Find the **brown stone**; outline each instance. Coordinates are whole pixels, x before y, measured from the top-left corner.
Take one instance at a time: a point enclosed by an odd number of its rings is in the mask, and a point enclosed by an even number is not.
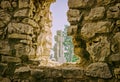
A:
[[[8,1],[2,1],[1,4],[1,8],[6,9],[6,8],[10,8],[11,6],[10,2]]]
[[[4,22],[0,20],[0,28],[4,27],[6,25],[3,23]]]
[[[27,24],[19,23],[9,23],[8,26],[8,33],[16,33],[29,34],[33,34],[33,27]]]
[[[91,10],[88,17],[85,18],[85,20],[99,20],[103,18],[105,13],[105,8],[103,7],[98,7],[91,9]]]
[[[101,22],[93,23],[85,23],[81,30],[81,34],[83,38],[87,40],[95,36],[96,33],[109,33],[110,32],[109,28],[110,30],[111,22],[105,21],[99,21]]]
[[[29,17],[29,9],[23,9],[16,11],[14,15],[14,17]]]
[[[67,35],[71,36],[72,35],[76,34],[77,32],[78,26],[77,25],[74,25],[70,26],[67,30]]]
[[[30,0],[19,0],[18,4],[19,2],[18,6],[19,4],[19,8],[22,8],[29,7],[30,3]]]
[[[8,41],[0,40],[0,54],[9,55],[10,55],[10,51],[9,53],[10,49],[10,44],[9,46]]]
[[[7,24],[10,20],[11,19],[11,15],[7,13],[3,10],[0,10],[0,18],[3,22],[3,23]]]
[[[69,9],[71,10],[68,10],[67,14],[68,18],[68,20],[71,24],[75,24],[79,22],[81,18],[81,14],[79,10],[75,9],[77,10],[73,9]]]
[[[101,78],[108,79],[106,78],[111,78],[112,76],[111,72],[107,64],[105,63],[97,62],[99,63],[93,63],[89,65],[86,69],[86,75],[88,76]]]
[[[8,78],[3,78],[1,82],[10,82],[12,81]]]
[[[110,55],[108,60],[114,62],[119,62],[120,60],[120,54],[113,54],[111,55]]]
[[[114,70],[115,78],[120,79],[120,68],[115,68]]]
[[[21,61],[21,59],[16,57],[6,56],[2,56],[1,58],[2,62],[11,62],[20,63]]]
[[[120,8],[119,10],[120,4],[119,3],[114,6],[109,8],[107,12],[107,18],[109,18],[120,19]]]
[[[38,23],[31,19],[27,18],[26,18],[22,20],[22,22],[30,25],[36,28],[40,28],[39,27]]]
[[[85,8],[90,7],[94,4],[94,0],[68,0],[68,4],[69,8],[84,8],[87,7]]]
[[[12,33],[14,34],[9,34],[8,36],[9,40],[10,38],[13,39],[23,39],[28,40],[32,40],[32,37],[28,35],[22,34]]]
[[[87,43],[87,51],[89,52],[91,57],[92,57],[93,61],[97,62],[100,61],[107,61],[105,60],[107,56],[108,57],[110,54],[110,44],[107,39],[108,38],[104,36],[100,36]]]
[[[22,66],[24,67],[20,67],[14,70],[16,71],[13,73],[21,73],[26,72],[30,72],[30,67],[26,66]]]

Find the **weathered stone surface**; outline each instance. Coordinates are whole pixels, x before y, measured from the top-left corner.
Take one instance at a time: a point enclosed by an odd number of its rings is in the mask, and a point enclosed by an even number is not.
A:
[[[116,23],[117,26],[120,27],[120,20],[117,20]]]
[[[120,68],[115,68],[114,71],[115,77],[118,79],[120,79]]]
[[[0,20],[0,28],[4,27],[6,25],[3,23],[4,22]]]
[[[34,27],[39,28],[39,27],[38,23],[31,19],[27,18],[24,18],[26,19],[22,19],[24,20],[21,22],[26,23]]]
[[[111,31],[109,31],[111,24],[111,23],[107,21],[100,21],[102,22],[92,23],[85,23],[81,30],[81,34],[84,39],[89,39],[95,36],[96,33],[107,33]]]
[[[14,15],[14,17],[28,17],[29,15],[29,9],[21,9],[17,11],[16,11]]]
[[[94,0],[68,0],[68,4],[69,8],[81,8],[90,7],[94,4]]]
[[[79,10],[75,9],[77,10],[71,9],[67,12],[68,20],[71,24],[75,24],[79,22],[81,18],[81,14]]]
[[[6,56],[2,56],[2,59],[1,57],[2,62],[11,62],[20,63],[21,61],[21,59],[16,57]]]
[[[114,62],[119,62],[120,60],[120,54],[112,54],[111,57],[110,55],[108,60]]]
[[[10,82],[12,81],[8,78],[4,78],[0,81],[3,82]]]
[[[107,12],[107,18],[111,18],[120,19],[120,11],[119,6],[120,8],[120,3],[119,3],[114,6],[109,8]]]
[[[18,4],[19,2],[18,6],[19,4],[19,8],[22,8],[29,7],[30,3],[30,0],[19,0]]]
[[[4,10],[0,10],[0,18],[3,22],[3,23],[7,24],[10,20],[11,18],[10,14],[6,13]]]
[[[33,27],[27,24],[19,23],[9,23],[8,26],[8,33],[11,33],[9,34],[14,33],[28,34],[33,34]]]
[[[32,40],[32,37],[28,35],[23,34],[19,34],[13,33],[14,34],[9,34],[8,36],[9,40],[10,38],[13,39],[23,39],[28,40]]]
[[[70,26],[67,31],[67,35],[70,35],[68,36],[73,35],[77,32],[78,29],[78,26],[76,25],[72,25],[74,26]]]
[[[102,6],[107,5],[108,5],[116,1],[114,0],[97,0],[97,5],[104,5]]]
[[[88,76],[101,78],[105,78],[105,79],[113,77],[112,76],[112,75],[107,64],[106,63],[102,63],[98,62],[99,63],[93,63],[89,65],[86,69],[86,75]]]
[[[91,9],[90,13],[88,17],[86,17],[86,20],[98,20],[103,18],[104,17],[105,9],[104,7],[97,7],[92,9]]]
[[[15,73],[21,73],[26,72],[30,72],[30,67],[26,66],[22,66],[24,67],[20,67],[15,70]]]
[[[113,37],[112,42],[112,44],[111,48],[112,52],[116,54],[116,53],[119,54],[120,54],[120,49],[119,51],[120,47],[120,32],[117,32]]]
[[[44,76],[44,74],[43,70],[35,69],[33,70],[31,70],[31,75],[36,78],[40,78]]]
[[[103,36],[100,36],[87,43],[87,50],[90,54],[94,62],[103,61],[105,61],[105,58],[109,56],[110,54],[110,42],[108,42],[107,37]]]
[[[78,78],[76,79],[80,78],[84,78],[85,75],[83,74],[85,74],[83,69],[81,68],[74,67],[70,67],[68,68],[64,67],[62,68],[63,78]]]
[[[8,43],[8,41],[6,41],[0,40],[0,54],[9,55],[10,55],[9,50],[10,52],[10,47]]]
[[[9,66],[7,64],[1,63],[0,64],[0,75],[3,75],[5,71],[5,69]]]
[[[10,8],[11,6],[10,2],[8,1],[2,1],[1,4],[1,8],[6,9],[6,8]]]

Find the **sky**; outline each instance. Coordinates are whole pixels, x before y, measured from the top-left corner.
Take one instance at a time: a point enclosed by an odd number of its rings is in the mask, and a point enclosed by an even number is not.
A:
[[[53,18],[52,23],[52,27],[51,31],[52,29],[53,39],[52,37],[53,41],[53,45],[54,43],[54,35],[55,35],[57,30],[63,30],[64,29],[64,25],[69,25],[68,20],[67,22],[67,18],[68,4],[68,0],[56,0],[56,2],[52,3],[50,9],[50,10],[52,13],[52,18]]]

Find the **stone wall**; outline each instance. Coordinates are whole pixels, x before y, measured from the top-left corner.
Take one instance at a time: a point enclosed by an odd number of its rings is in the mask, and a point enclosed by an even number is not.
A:
[[[6,63],[10,62],[19,63],[24,61],[24,57],[28,58],[31,60],[41,60],[41,58],[45,58],[47,59],[49,57],[51,45],[52,44],[51,37],[52,37],[51,28],[52,24],[51,26],[52,19],[50,9],[49,10],[51,3],[54,1],[52,0],[0,0],[0,54],[1,62],[6,62]]]
[[[71,36],[72,36],[73,40],[72,39],[74,46],[74,51],[77,56],[79,56],[80,60],[79,62],[78,62],[80,66],[86,68],[87,74],[87,75],[91,77],[108,78],[112,78],[120,79],[120,56],[120,14],[120,0],[68,0],[68,3],[69,9],[67,13],[69,23],[70,21],[70,26],[68,30],[68,35]],[[105,73],[109,71],[111,72],[109,73]],[[104,70],[107,68],[108,68],[108,70]],[[99,81],[102,82],[104,81]]]

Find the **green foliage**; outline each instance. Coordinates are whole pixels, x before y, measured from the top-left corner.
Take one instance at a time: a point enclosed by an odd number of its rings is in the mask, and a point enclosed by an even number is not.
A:
[[[79,59],[75,56],[74,57],[74,52],[73,51],[74,47],[72,41],[72,37],[71,36],[67,36],[67,32],[68,26],[66,24],[63,32],[64,42],[63,40],[64,50],[64,55],[66,59],[67,62],[75,62],[75,61]]]

